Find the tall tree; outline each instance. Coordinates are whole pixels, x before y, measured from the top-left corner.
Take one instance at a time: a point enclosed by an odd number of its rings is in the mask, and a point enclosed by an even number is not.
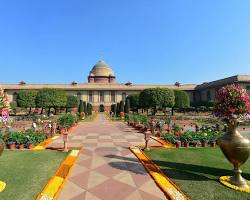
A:
[[[146,89],[141,92],[139,98],[140,107],[148,109],[149,108],[153,109],[153,115],[155,115],[158,109],[161,108],[171,107],[172,108],[174,106],[175,100],[174,92],[172,90],[163,88],[148,88],[150,89]]]
[[[138,112],[139,104],[139,99],[140,93],[136,93],[128,95],[126,99],[128,99],[130,102],[130,106],[132,110],[133,111],[134,111]]]
[[[79,104],[78,111],[80,115],[83,111],[84,113],[84,108],[83,101],[81,99]]]
[[[126,100],[124,110],[125,113],[129,113],[130,111],[130,99],[126,98]]]
[[[121,112],[119,113],[124,112],[124,101],[120,101],[120,107],[119,112]]]
[[[17,97],[17,103],[19,107],[24,108],[29,108],[29,114],[31,113],[31,109],[36,107],[36,101],[37,91],[29,90],[22,90],[24,91],[20,91]]]
[[[92,115],[92,105],[89,103],[87,103],[87,113],[88,115]]]
[[[172,116],[174,113],[174,108],[178,108],[183,109],[190,107],[190,100],[188,95],[187,92],[180,90],[174,90],[175,99],[175,103],[173,107],[172,108]]]
[[[77,97],[72,95],[68,95],[70,96],[67,96],[66,111],[67,114],[69,108],[76,108],[78,106],[79,102]]]

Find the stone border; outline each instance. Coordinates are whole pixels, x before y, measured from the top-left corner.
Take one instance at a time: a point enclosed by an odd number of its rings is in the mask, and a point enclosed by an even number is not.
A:
[[[82,150],[71,150],[70,154],[66,157],[66,158],[61,164],[53,176],[51,177],[46,185],[36,198],[36,200],[55,200],[62,189],[73,168],[80,154],[80,151]]]
[[[156,141],[162,145],[162,147],[167,148],[175,148],[175,145],[171,144],[172,143],[167,142],[159,137],[154,136],[150,136],[152,139]]]
[[[130,151],[138,158],[144,167],[159,187],[170,200],[189,200],[190,198],[185,195],[180,189],[180,188],[175,185],[160,169],[152,160],[145,155],[141,149],[135,146],[131,147],[129,147]]]

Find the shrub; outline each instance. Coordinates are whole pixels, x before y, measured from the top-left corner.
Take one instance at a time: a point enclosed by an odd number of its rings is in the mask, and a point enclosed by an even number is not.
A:
[[[69,128],[75,123],[76,117],[73,115],[68,113],[68,114],[63,115],[58,118],[58,124],[61,126],[59,127],[65,128]]]
[[[175,144],[175,143],[178,139],[175,135],[167,133],[165,134],[161,137],[164,137],[162,138],[169,142],[173,144]]]

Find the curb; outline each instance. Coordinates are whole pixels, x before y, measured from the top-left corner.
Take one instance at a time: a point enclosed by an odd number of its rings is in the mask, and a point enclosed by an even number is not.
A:
[[[180,188],[175,185],[161,170],[156,164],[141,151],[141,149],[135,146],[131,147],[129,147],[130,151],[138,158],[144,167],[153,179],[158,186],[170,200],[190,200],[190,198],[185,195],[180,189]]]
[[[54,175],[50,178],[48,182],[41,192],[40,192],[36,198],[36,200],[55,200],[62,189],[73,168],[80,154],[80,151],[82,150],[71,150],[71,151],[64,161],[62,162],[57,170]]]

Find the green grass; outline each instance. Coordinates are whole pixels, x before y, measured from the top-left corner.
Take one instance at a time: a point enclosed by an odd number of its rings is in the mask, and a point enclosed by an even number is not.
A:
[[[46,184],[49,179],[54,173],[59,166],[62,161],[66,158],[67,154],[62,152],[45,150],[46,151],[11,151],[5,150],[0,158],[0,179],[8,184],[5,189],[0,195],[0,200],[30,200],[34,199],[43,188]]]
[[[224,175],[232,175],[232,166],[226,159],[222,153],[219,148],[190,148],[188,149],[153,149],[147,153],[150,158],[163,170],[165,174],[179,186],[184,193],[192,199],[203,200],[209,200],[213,199],[224,200],[238,199],[241,200],[250,199],[250,194],[240,192],[227,188],[219,183],[218,178]],[[247,161],[241,168],[243,172],[243,176],[249,180],[250,180],[250,161]]]

